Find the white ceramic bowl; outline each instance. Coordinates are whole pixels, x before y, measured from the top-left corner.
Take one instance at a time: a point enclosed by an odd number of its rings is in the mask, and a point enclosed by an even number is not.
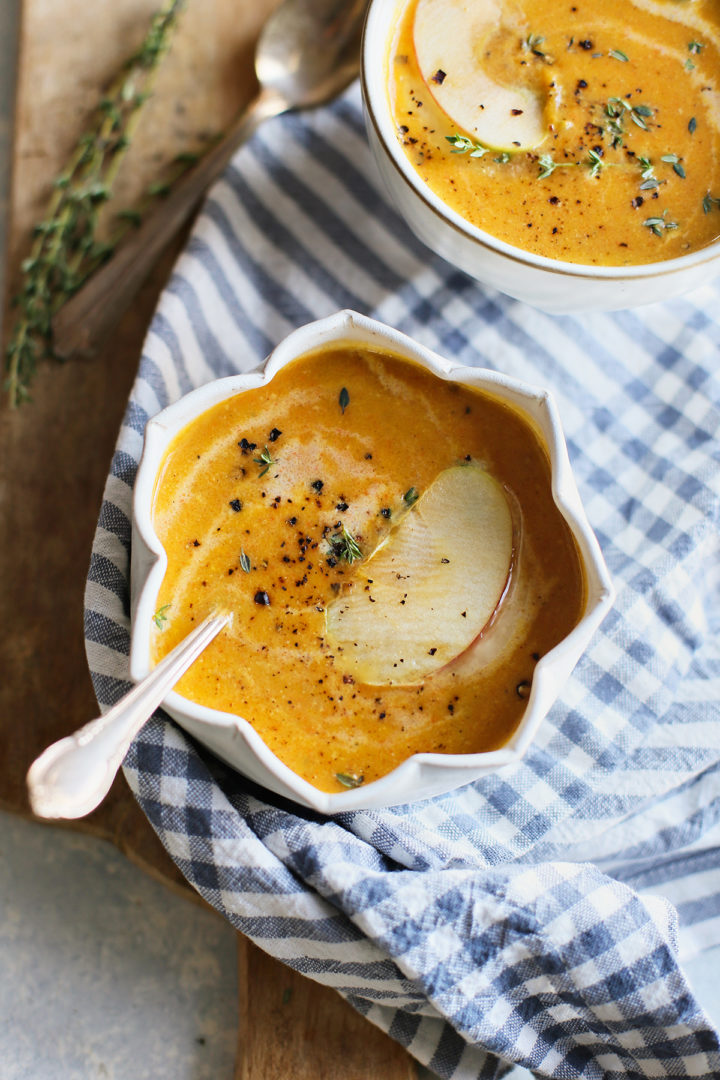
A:
[[[266,746],[248,722],[238,716],[197,705],[173,691],[165,698],[164,708],[186,730],[236,769],[265,787],[306,806],[328,814],[345,810],[403,804],[450,790],[519,760],[527,749],[537,729],[612,603],[613,589],[599,546],[586,518],[571,471],[557,412],[549,394],[495,372],[453,364],[394,330],[356,313],[344,311],[296,330],[277,347],[260,370],[215,381],[198,388],[150,420],[146,427],[144,448],[134,491],[132,556],[132,628],[129,672],[137,682],[150,671],[150,628],[168,559],[151,523],[155,483],[163,456],[174,436],[201,413],[229,397],[271,381],[279,369],[302,354],[322,346],[346,342],[382,348],[416,362],[443,379],[487,390],[526,414],[542,432],[551,462],[553,495],[576,540],[587,582],[587,601],[583,618],[569,635],[537,663],[523,720],[505,747],[496,751],[467,755],[415,754],[384,778],[337,795],[321,792],[286,767]]]
[[[670,260],[629,267],[598,267],[571,263],[532,254],[496,238],[474,226],[442,202],[422,180],[406,156],[398,140],[390,105],[387,68],[389,44],[405,0],[371,0],[364,32],[361,74],[368,137],[377,165],[393,201],[413,232],[430,248],[479,281],[538,308],[553,313],[622,309],[668,299],[694,289],[720,271],[720,240],[693,253]]]

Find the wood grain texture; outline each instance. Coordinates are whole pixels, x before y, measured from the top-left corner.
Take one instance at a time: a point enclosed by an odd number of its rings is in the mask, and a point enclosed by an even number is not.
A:
[[[365,1019],[332,989],[314,983],[263,952],[241,937],[238,951],[240,996],[239,1009],[238,1053],[235,1080],[389,1080],[415,1080],[417,1073],[414,1062],[400,1045]]]
[[[0,615],[6,628],[0,647],[0,807],[29,816],[24,777],[30,762],[47,746],[97,713],[83,645],[83,593],[93,536],[111,456],[149,321],[184,237],[180,237],[157,267],[111,339],[94,360],[44,364],[33,387],[33,402],[14,412],[0,404]],[[156,0],[23,0],[8,252],[5,337],[11,324],[8,301],[17,285],[19,265],[27,250],[33,224],[42,217],[53,179],[68,157],[104,85],[143,36]],[[244,1080],[276,1079],[406,1080],[415,1073],[407,1054],[332,992],[297,975],[239,938],[244,977],[241,987],[239,1075]],[[252,50],[260,25],[277,0],[188,0],[188,7],[118,181],[116,206],[131,203],[175,153],[200,146],[223,127],[253,92]],[[164,850],[120,776],[101,808],[74,826],[112,841],[131,859],[173,887],[195,896]]]
[[[104,483],[145,334],[159,294],[182,243],[182,236],[158,265],[134,305],[100,355],[90,361],[43,365],[33,386],[33,403],[14,412],[0,405],[0,545],[0,602],[6,623],[15,628],[0,644],[2,668],[13,676],[0,682],[0,807],[29,813],[24,778],[28,766],[44,747],[98,713],[84,655],[82,624],[83,589]],[[158,0],[25,0],[22,12],[9,223],[5,339],[13,324],[9,300],[17,286],[19,262],[26,255],[34,223],[42,218],[55,178],[70,154],[105,86],[143,37]],[[256,88],[251,60],[253,44],[265,14],[275,0],[190,0],[120,175],[114,205],[130,205],[178,152],[197,148],[225,126]],[[104,804],[79,826],[114,841],[124,852],[172,883],[190,891],[145,820],[121,778]]]

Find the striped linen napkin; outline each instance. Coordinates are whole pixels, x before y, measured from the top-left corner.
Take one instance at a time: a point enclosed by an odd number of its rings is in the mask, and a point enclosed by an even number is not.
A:
[[[169,853],[196,890],[262,948],[309,976],[334,987],[440,1077],[500,1077],[514,1061],[545,1077],[720,1077],[719,1037],[694,999],[679,963],[720,941],[720,671],[719,444],[720,281],[672,303],[612,314],[553,318],[481,286],[433,255],[412,236],[387,201],[369,157],[357,85],[330,108],[268,122],[211,193],[152,321],[109,475],[85,592],[87,653],[99,702],[106,709],[128,688],[130,515],[132,490],[147,418],[200,383],[255,366],[292,328],[345,306],[376,317],[454,360],[492,368],[551,388],[558,402],[579,487],[618,590],[617,602],[522,763],[442,797],[391,810],[348,813],[326,820],[262,792],[199,748],[160,711],[135,740],[125,764],[126,778]]]

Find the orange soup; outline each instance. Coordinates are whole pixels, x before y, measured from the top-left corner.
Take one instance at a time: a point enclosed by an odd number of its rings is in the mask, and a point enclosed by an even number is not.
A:
[[[438,378],[420,366],[387,353],[347,345],[311,353],[282,368],[268,384],[235,396],[202,413],[173,440],[159,472],[154,499],[154,526],[169,558],[152,630],[155,663],[208,614],[218,609],[233,613],[233,620],[177,685],[178,692],[195,702],[246,718],[280,760],[320,790],[336,791],[381,777],[415,752],[473,753],[502,747],[518,725],[527,703],[536,662],[577,625],[586,604],[584,579],[573,537],[552,499],[549,460],[541,437],[520,413],[489,394]],[[354,603],[357,618],[348,631]]]
[[[703,248],[720,236],[720,8],[714,0],[576,0],[410,0],[402,11],[387,62],[391,103],[399,140],[420,177],[442,201],[474,225],[504,241],[538,255],[583,264],[621,266],[669,259]]]

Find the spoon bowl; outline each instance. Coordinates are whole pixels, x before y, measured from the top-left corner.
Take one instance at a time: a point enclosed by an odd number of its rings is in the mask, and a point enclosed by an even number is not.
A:
[[[216,636],[230,621],[231,616],[223,614],[209,617],[176,646],[154,669],[104,715],[90,722],[73,734],[58,741],[46,749],[31,766],[27,775],[28,792],[32,809],[37,817],[75,819],[85,816],[97,807],[108,792],[133,739],[175,684]]]

